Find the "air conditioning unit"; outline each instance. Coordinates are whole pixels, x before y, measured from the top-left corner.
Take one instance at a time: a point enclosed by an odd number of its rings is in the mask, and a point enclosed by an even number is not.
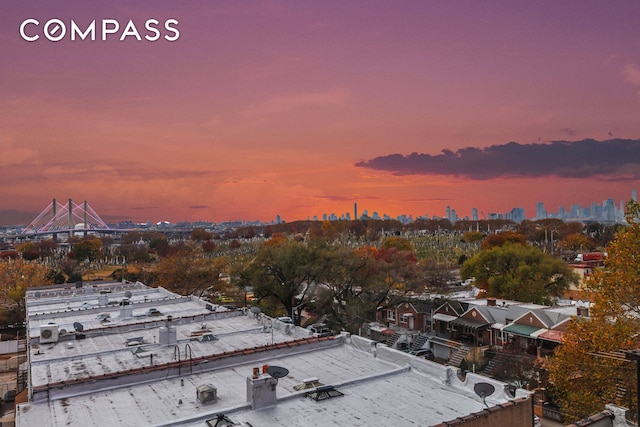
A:
[[[59,330],[57,324],[49,324],[45,325],[40,325],[40,344],[53,343],[57,342],[59,337]]]

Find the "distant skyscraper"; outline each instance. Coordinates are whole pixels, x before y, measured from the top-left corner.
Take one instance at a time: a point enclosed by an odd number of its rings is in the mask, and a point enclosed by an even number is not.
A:
[[[636,191],[635,189],[633,190],[632,191],[632,200],[637,202],[637,198]]]
[[[478,221],[478,212],[477,208],[472,208],[472,221]]]
[[[446,208],[446,219],[451,220],[451,209],[449,205],[447,205]]]
[[[544,208],[544,203],[542,202],[538,202],[536,205],[536,219],[543,219],[547,218],[547,213],[545,209]]]
[[[609,222],[613,222],[615,219],[615,204],[613,199],[609,197],[604,203],[604,214],[605,218],[604,219]]]
[[[354,203],[354,220],[357,220],[358,218],[357,203]]]
[[[507,215],[507,219],[509,219],[515,222],[519,223],[526,219],[525,215],[525,211],[524,208],[520,208],[516,207],[511,210]]]

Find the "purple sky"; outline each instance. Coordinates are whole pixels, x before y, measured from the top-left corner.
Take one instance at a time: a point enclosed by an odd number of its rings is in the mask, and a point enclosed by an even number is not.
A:
[[[0,16],[0,139],[0,225],[9,211],[28,222],[54,199],[86,200],[103,218],[161,221],[246,219],[272,220],[277,213],[288,221],[332,213],[352,212],[353,202],[370,212],[442,216],[448,204],[464,217],[473,206],[484,212],[505,212],[518,205],[533,217],[535,201],[544,201],[550,211],[562,204],[628,200],[640,174],[640,2],[590,2],[364,1],[336,2],[108,1],[5,1]],[[100,21],[115,18],[123,28],[105,41],[48,41],[43,34],[44,23],[54,18],[86,28],[93,19]],[[118,41],[127,21],[132,20],[144,38],[146,19],[178,19],[179,40],[138,41],[133,37]],[[40,39],[30,43],[20,37],[20,24],[30,17],[41,23],[27,27],[28,35],[40,34]]]

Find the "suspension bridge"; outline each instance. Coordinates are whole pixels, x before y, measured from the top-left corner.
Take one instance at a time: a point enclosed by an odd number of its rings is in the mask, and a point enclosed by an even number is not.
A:
[[[26,237],[46,235],[53,235],[55,241],[58,234],[68,234],[70,238],[74,233],[79,233],[100,232],[107,233],[117,231],[110,228],[90,206],[86,200],[81,204],[76,204],[70,198],[67,204],[62,204],[53,199],[51,203],[28,225],[23,229],[22,234]]]

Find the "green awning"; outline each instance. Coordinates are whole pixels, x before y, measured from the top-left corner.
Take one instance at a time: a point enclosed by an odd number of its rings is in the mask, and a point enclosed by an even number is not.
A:
[[[531,337],[534,333],[545,328],[540,328],[536,326],[532,326],[519,324],[512,324],[505,326],[501,331],[509,333],[516,335],[527,337]]]

